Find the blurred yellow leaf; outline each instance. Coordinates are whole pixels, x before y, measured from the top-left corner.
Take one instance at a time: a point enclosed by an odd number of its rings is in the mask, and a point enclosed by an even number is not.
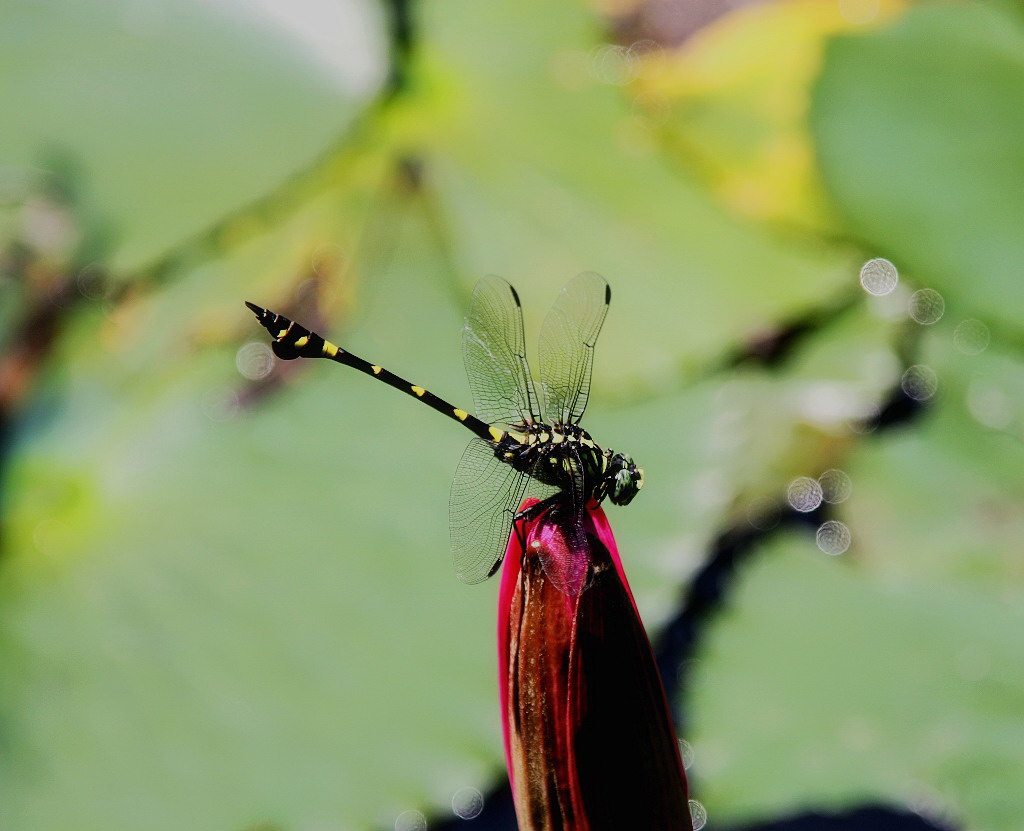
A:
[[[724,16],[689,39],[679,51],[666,55],[653,52],[643,59],[658,66],[638,73],[637,102],[640,112],[665,121],[662,129],[671,153],[702,176],[714,194],[733,210],[752,218],[819,230],[830,230],[832,223],[815,168],[811,143],[805,126],[811,86],[821,64],[824,43],[836,32],[865,28],[891,18],[907,5],[906,0],[841,0],[837,3],[822,3],[815,0],[791,0],[787,2],[751,5]]]

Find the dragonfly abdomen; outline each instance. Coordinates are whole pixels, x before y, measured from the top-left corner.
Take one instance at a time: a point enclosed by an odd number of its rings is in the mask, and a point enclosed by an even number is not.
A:
[[[274,338],[271,345],[275,355],[284,360],[300,358],[326,358],[351,367],[420,400],[437,411],[463,424],[476,435],[490,442],[498,442],[505,432],[493,427],[466,411],[453,405],[421,386],[413,384],[379,365],[374,364],[338,346],[282,315],[277,314],[247,301],[246,305],[256,315],[259,322]]]
[[[299,358],[334,357],[328,348],[328,344],[322,337],[285,317],[246,301],[246,306],[256,315],[259,322],[274,338],[271,345],[273,352],[282,360],[291,360]],[[340,349],[331,344],[332,349],[336,352]]]

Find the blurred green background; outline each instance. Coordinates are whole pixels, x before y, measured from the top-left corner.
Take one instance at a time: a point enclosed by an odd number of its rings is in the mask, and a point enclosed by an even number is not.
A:
[[[448,553],[447,490],[467,435],[384,386],[323,362],[276,363],[243,300],[264,304],[466,407],[470,401],[460,353],[460,322],[476,279],[496,272],[520,289],[531,344],[546,308],[575,272],[599,271],[615,295],[598,351],[588,427],[600,442],[634,454],[649,484],[628,510],[609,509],[627,569],[651,635],[676,613],[689,581],[728,529],[771,529],[773,512],[800,496],[792,481],[841,469],[853,488],[763,538],[702,634],[683,697],[693,794],[707,807],[709,827],[869,803],[893,805],[966,830],[1018,831],[1024,811],[1024,37],[1024,8],[1017,2],[609,0],[584,2],[242,0],[9,0],[0,6],[0,496],[0,826],[14,831],[147,829],[337,831],[445,818],[460,787],[489,791],[503,776],[494,648],[496,581],[470,588],[455,580]],[[882,286],[858,275],[873,257],[894,263],[899,284]]]

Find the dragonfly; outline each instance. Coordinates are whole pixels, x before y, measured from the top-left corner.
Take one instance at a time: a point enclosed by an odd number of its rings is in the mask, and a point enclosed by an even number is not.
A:
[[[474,434],[462,456],[451,487],[449,505],[451,544],[457,577],[468,584],[480,583],[495,573],[503,561],[511,534],[529,521],[546,514],[546,522],[557,527],[565,544],[537,547],[544,572],[563,593],[577,596],[586,586],[590,559],[585,512],[606,499],[617,505],[627,505],[644,485],[644,472],[628,454],[601,447],[580,424],[590,396],[594,348],[610,305],[611,288],[601,275],[585,271],[564,287],[542,324],[539,345],[540,383],[535,383],[526,356],[522,309],[518,293],[507,281],[495,276],[484,277],[474,290],[462,334],[463,356],[475,405],[475,414],[455,406],[433,393],[330,342],[292,320],[247,301],[258,322],[273,336],[272,352],[280,359],[323,358],[344,364],[404,392],[463,425]],[[538,500],[524,510],[519,509],[526,496]]]

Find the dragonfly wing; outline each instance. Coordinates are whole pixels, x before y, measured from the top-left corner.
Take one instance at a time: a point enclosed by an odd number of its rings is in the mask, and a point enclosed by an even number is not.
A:
[[[478,417],[486,422],[513,425],[539,420],[538,400],[526,357],[521,305],[517,294],[510,284],[498,277],[489,276],[482,279],[475,288],[463,330],[463,355]]]
[[[470,441],[461,459],[452,484],[449,505],[451,543],[456,573],[462,581],[472,584],[484,581],[497,570],[506,550],[514,519],[527,484],[526,474],[499,460],[494,454],[494,446],[486,440],[475,438]]]
[[[562,291],[544,321],[540,336],[540,376],[545,395],[544,411],[548,422],[579,423],[589,398],[594,348],[610,304],[610,287],[603,277],[593,272],[585,272],[573,279]]]

